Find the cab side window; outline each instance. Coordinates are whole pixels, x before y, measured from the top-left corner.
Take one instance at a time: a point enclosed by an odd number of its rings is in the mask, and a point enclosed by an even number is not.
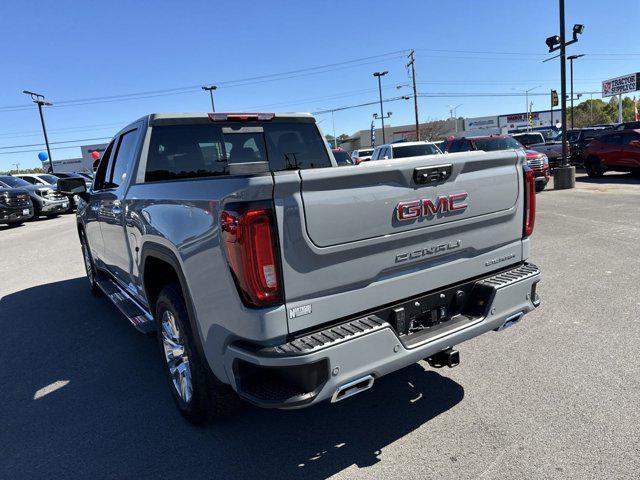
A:
[[[111,170],[111,176],[109,182],[110,188],[118,188],[126,179],[127,173],[132,165],[135,154],[138,137],[137,132],[139,130],[135,129],[127,132],[120,136],[116,153],[113,157],[112,166],[107,170]]]
[[[93,190],[101,190],[106,188],[107,170],[109,163],[115,140],[109,144],[104,153],[101,159],[95,174],[93,185]]]

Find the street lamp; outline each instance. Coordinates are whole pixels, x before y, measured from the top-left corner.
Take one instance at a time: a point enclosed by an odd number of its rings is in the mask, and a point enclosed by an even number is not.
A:
[[[23,90],[23,93],[30,96],[34,103],[37,104],[42,127],[49,161],[49,165],[50,173],[54,173],[52,161],[46,128],[43,116],[42,106],[52,106],[53,104],[45,101],[45,96],[31,91]]]
[[[529,104],[528,97],[529,92],[530,92],[535,89],[542,87],[539,85],[526,90],[525,89],[526,105],[526,114],[530,113],[531,109],[531,105]],[[530,125],[528,119],[528,114],[527,117],[527,130],[529,130],[530,129]]]
[[[580,54],[576,55],[572,55],[566,58],[570,61],[570,86],[571,106],[570,104],[571,112],[571,129],[574,130],[574,116],[573,95],[574,97],[573,88],[573,61],[579,58],[584,56],[584,54]],[[575,32],[575,25],[574,30]]]
[[[384,116],[382,96],[381,89],[381,77],[387,75],[389,71],[384,71],[380,72],[374,72],[372,76],[377,77],[378,81],[379,91],[380,113],[380,117],[382,124],[382,130],[383,144],[387,143],[386,142],[384,124],[384,120],[385,116]],[[375,119],[379,117],[374,116]]]
[[[559,35],[555,35],[547,38],[545,42],[549,48],[549,52],[560,51],[561,83],[561,107],[562,137],[562,164],[555,170],[554,179],[554,189],[575,188],[575,168],[568,165],[567,152],[566,104],[566,46],[578,41],[578,36],[584,32],[585,26],[582,24],[574,24],[572,32],[572,40],[566,42],[565,29],[565,10],[564,0],[559,0],[559,16],[560,30]]]
[[[455,106],[449,104],[450,112],[450,117],[455,119],[455,131],[457,134],[458,130],[457,110],[458,107],[462,106],[462,104],[459,104]]]
[[[212,111],[213,112],[215,113],[215,109],[213,95],[213,91],[216,90],[217,90],[217,86],[213,85],[209,85],[211,86],[201,86],[202,90],[209,91],[211,101]]]

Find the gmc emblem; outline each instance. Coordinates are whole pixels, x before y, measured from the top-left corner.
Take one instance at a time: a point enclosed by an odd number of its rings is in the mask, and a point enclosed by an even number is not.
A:
[[[432,218],[437,215],[443,215],[452,212],[465,210],[469,205],[463,201],[469,196],[467,192],[438,196],[434,201],[427,199],[398,203],[396,210],[397,221],[401,221],[413,219],[421,217]]]

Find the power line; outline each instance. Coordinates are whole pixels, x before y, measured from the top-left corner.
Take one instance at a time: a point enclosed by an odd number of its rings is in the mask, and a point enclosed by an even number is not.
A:
[[[8,155],[22,153],[28,153],[39,152],[43,149],[39,148],[41,149],[35,149],[23,150],[8,152],[0,152],[0,155]],[[79,145],[75,145],[60,147],[52,147],[49,149],[54,150],[59,150],[77,148],[84,146],[81,144],[77,144]]]
[[[370,56],[339,62],[276,73],[268,74],[240,79],[215,82],[219,87],[228,88],[258,84],[310,75],[314,75],[378,62],[384,59],[400,58],[408,50],[401,50],[392,52]],[[113,101],[122,101],[136,99],[153,98],[159,96],[175,95],[194,92],[201,89],[202,84],[159,90],[154,90],[115,95],[56,101],[56,107],[84,105],[98,103],[109,103]],[[30,109],[31,105],[0,106],[0,111],[16,111]],[[368,62],[374,58],[376,62]]]
[[[108,137],[102,137],[82,139],[63,141],[49,142],[51,145],[58,144],[74,143],[77,142],[94,141],[108,139],[113,138],[110,136]],[[4,146],[0,147],[0,150],[3,150],[17,148],[33,147],[38,146],[44,146],[44,143],[39,143],[35,144],[16,145],[8,146]]]

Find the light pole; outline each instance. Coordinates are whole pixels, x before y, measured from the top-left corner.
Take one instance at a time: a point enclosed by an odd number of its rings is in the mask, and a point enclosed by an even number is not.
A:
[[[566,58],[570,61],[570,92],[571,106],[570,104],[571,112],[571,130],[575,129],[574,128],[574,114],[573,95],[574,97],[573,90],[573,62],[574,60],[584,56],[584,54],[580,54],[576,55],[572,55]]]
[[[382,96],[381,89],[381,77],[387,75],[389,71],[385,71],[381,72],[374,72],[372,76],[377,77],[378,81],[379,91],[380,113],[380,117],[382,124],[382,130],[383,144],[387,143],[386,142],[385,132],[384,125],[384,120],[385,116],[384,116]],[[378,117],[373,117],[376,118]]]
[[[525,112],[527,116],[527,130],[530,130],[529,120],[528,117],[528,113],[530,113],[530,109],[531,107],[529,103],[528,96],[529,92],[530,92],[535,89],[542,87],[539,85],[526,90],[525,89],[526,105],[526,112]]]
[[[457,110],[458,107],[462,106],[462,104],[459,104],[455,106],[449,104],[450,112],[450,117],[454,119],[455,123],[455,130],[456,134],[458,131],[458,127]]]
[[[211,86],[202,86],[201,88],[204,90],[209,92],[210,96],[211,104],[212,108],[212,112],[216,113],[215,112],[215,109],[213,95],[213,91],[216,90],[217,90],[217,86],[213,85],[209,85]]]
[[[567,152],[566,104],[566,46],[578,41],[578,35],[582,34],[584,30],[584,25],[576,23],[573,27],[573,37],[571,41],[566,41],[565,30],[565,17],[564,0],[559,0],[559,11],[560,35],[555,35],[547,38],[545,42],[549,49],[549,52],[560,50],[561,82],[561,102],[562,142],[562,163],[559,167],[555,169],[554,180],[554,189],[566,189],[575,187],[575,167],[568,165]]]
[[[35,104],[37,104],[42,127],[48,156],[50,169],[50,173],[54,173],[51,154],[46,129],[45,122],[43,117],[42,106],[52,106],[53,104],[45,101],[45,96],[31,91],[23,90],[23,93],[29,95]]]

